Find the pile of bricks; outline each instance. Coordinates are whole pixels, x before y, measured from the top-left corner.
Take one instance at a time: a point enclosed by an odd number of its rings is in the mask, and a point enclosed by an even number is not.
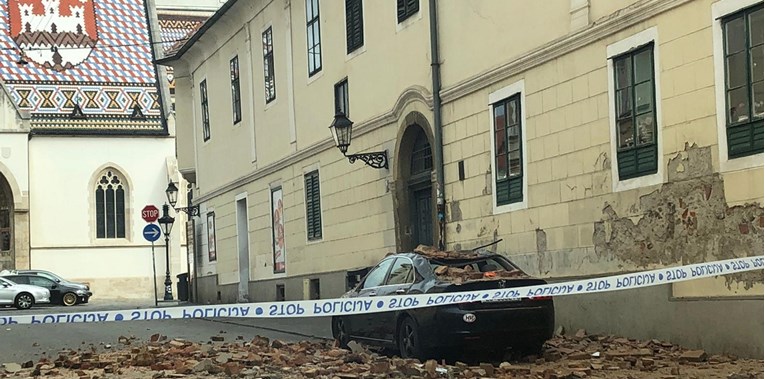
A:
[[[460,362],[449,364],[432,360],[421,362],[416,360],[382,356],[354,344],[352,351],[340,349],[330,342],[309,342],[287,343],[262,337],[246,340],[241,336],[232,341],[225,341],[225,337],[213,336],[210,342],[203,344],[177,339],[170,340],[157,334],[144,344],[131,337],[120,337],[121,349],[98,354],[92,351],[61,351],[56,359],[42,359],[36,363],[30,361],[23,364],[7,363],[0,367],[0,377],[142,378],[237,377],[278,379],[299,378],[356,379],[397,378],[532,378],[536,379],[591,378],[653,378],[660,379],[713,377],[735,379],[762,378],[762,361],[742,360],[730,356],[708,355],[702,351],[684,350],[677,346],[656,340],[643,342],[610,336],[587,335],[582,330],[572,337],[560,336],[548,341],[544,355],[539,357],[532,356],[516,362],[475,363],[470,365]]]

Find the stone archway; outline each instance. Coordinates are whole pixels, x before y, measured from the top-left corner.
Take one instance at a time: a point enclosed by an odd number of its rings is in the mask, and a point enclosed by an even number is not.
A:
[[[432,152],[433,136],[428,123],[424,116],[417,112],[413,112],[406,116],[407,122],[399,134],[394,169],[396,187],[394,197],[397,247],[399,251],[410,251],[420,244],[433,245],[438,239],[438,233],[436,215]]]
[[[0,270],[10,268],[15,268],[14,237],[14,203],[13,194],[6,178],[0,173]]]

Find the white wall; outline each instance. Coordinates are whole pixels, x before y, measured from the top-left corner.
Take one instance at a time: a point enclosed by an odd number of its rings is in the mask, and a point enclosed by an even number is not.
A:
[[[22,201],[18,197],[29,191],[27,158],[28,152],[27,137],[27,133],[0,133],[0,174],[3,174],[9,182],[14,196],[14,202]]]
[[[166,202],[165,190],[168,182],[167,157],[175,155],[173,138],[87,137],[60,137],[36,136],[29,141],[31,260],[33,268],[50,269],[65,277],[92,282],[95,293],[104,297],[118,297],[133,280],[140,289],[130,297],[151,298],[151,244],[144,240],[142,231],[146,223],[139,214],[145,205],[153,204],[159,208]],[[94,208],[95,177],[107,166],[115,167],[126,177],[128,189],[126,201],[126,239],[95,239]],[[186,271],[185,260],[181,259],[180,236],[185,230],[177,213],[171,210],[171,215],[177,219],[171,235],[171,277],[175,283],[175,275]],[[164,277],[165,265],[164,237],[156,242],[157,274]]]

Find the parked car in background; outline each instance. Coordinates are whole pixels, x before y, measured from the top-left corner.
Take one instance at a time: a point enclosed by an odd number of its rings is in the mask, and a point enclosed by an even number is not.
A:
[[[554,305],[551,296],[510,300],[488,300],[407,310],[332,317],[332,334],[342,347],[352,340],[386,348],[397,349],[403,358],[418,358],[439,357],[450,351],[479,350],[499,357],[511,349],[517,352],[534,353],[541,351],[544,342],[552,337],[554,326]],[[501,289],[546,284],[545,280],[532,278],[502,255],[484,251],[445,252],[421,246],[413,253],[400,253],[387,256],[365,276],[358,286],[343,296],[347,298],[366,297],[384,298],[391,295],[452,293],[480,290]]]
[[[85,289],[80,286],[71,284],[65,281],[57,282],[50,278],[41,274],[29,273],[23,273],[20,272],[2,276],[4,278],[18,284],[37,286],[45,288],[50,291],[50,299],[51,303],[67,306],[71,306],[82,303],[87,303],[92,295],[90,291]]]
[[[0,276],[0,305],[14,306],[18,309],[29,309],[35,304],[50,303],[50,292],[48,289],[36,286],[17,284]]]
[[[23,274],[31,274],[43,276],[48,278],[58,283],[65,283],[71,286],[79,287],[85,290],[90,290],[89,285],[84,283],[74,282],[66,279],[52,272],[44,270],[32,269],[27,270],[14,270],[10,271],[6,270],[0,272],[0,276],[14,273]]]

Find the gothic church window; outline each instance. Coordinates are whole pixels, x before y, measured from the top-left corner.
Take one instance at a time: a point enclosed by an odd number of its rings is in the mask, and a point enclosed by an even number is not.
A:
[[[125,212],[126,208],[126,194],[127,184],[122,175],[113,169],[108,169],[101,174],[96,183],[95,194],[96,216],[96,237],[99,239],[105,239],[126,238],[126,216]]]

